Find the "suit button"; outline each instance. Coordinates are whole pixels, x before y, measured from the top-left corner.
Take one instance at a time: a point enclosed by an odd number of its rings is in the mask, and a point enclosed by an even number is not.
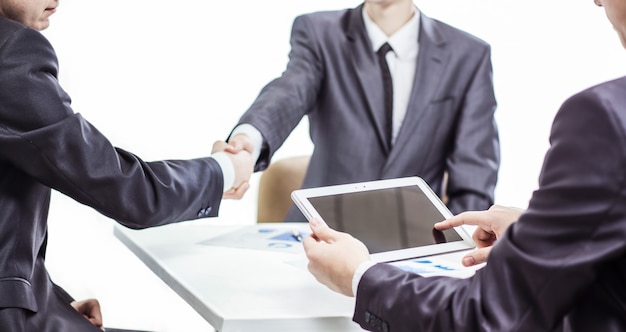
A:
[[[201,217],[205,215],[206,210],[204,208],[200,210],[197,215],[199,217]]]
[[[212,209],[213,208],[209,206],[209,208],[208,206],[205,210],[205,215],[207,215],[207,217],[210,213]]]
[[[365,312],[365,319],[366,323],[370,324],[376,331],[389,332],[389,327],[388,323],[384,321],[380,318],[369,312]]]

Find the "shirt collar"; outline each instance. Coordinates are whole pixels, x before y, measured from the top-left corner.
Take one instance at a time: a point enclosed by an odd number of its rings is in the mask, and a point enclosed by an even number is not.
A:
[[[374,52],[376,52],[385,42],[389,43],[397,57],[402,58],[408,57],[417,54],[418,48],[417,42],[419,34],[419,21],[420,13],[417,7],[414,6],[414,14],[409,21],[391,36],[387,36],[372,20],[363,7],[362,14],[365,25],[366,31],[370,39]]]

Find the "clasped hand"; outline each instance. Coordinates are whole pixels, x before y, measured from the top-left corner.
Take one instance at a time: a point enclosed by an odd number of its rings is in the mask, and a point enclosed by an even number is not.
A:
[[[228,199],[241,199],[249,187],[249,181],[254,169],[254,162],[251,154],[253,149],[252,144],[246,135],[237,135],[227,143],[223,141],[217,141],[213,144],[212,153],[223,151],[226,152],[233,165],[235,173],[235,179],[233,185],[230,189],[224,191],[223,198]]]

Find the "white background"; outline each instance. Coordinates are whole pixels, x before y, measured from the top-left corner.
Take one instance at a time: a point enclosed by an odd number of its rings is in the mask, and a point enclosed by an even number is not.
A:
[[[190,158],[208,155],[213,141],[224,138],[264,85],[283,71],[287,61],[291,23],[296,15],[313,11],[354,7],[359,1],[335,0],[202,1],[116,0],[103,1],[63,1],[45,34],[56,48],[60,63],[60,82],[73,99],[73,107],[111,139],[114,144],[149,160]],[[566,97],[586,87],[624,75],[626,69],[623,50],[603,11],[590,0],[511,1],[507,0],[415,0],[424,13],[477,35],[491,44],[502,154],[502,160],[495,203],[525,207],[536,185],[543,157],[548,145],[549,128],[555,113]],[[54,279],[77,298],[96,297],[102,301],[106,325],[159,331],[207,331],[210,326],[150,272],[112,236],[112,221],[55,192],[51,208],[48,266]],[[249,194],[243,200],[224,202],[216,223],[253,223],[256,215],[256,192],[259,174],[254,174]],[[312,148],[305,119],[277,154],[276,158],[309,153]]]

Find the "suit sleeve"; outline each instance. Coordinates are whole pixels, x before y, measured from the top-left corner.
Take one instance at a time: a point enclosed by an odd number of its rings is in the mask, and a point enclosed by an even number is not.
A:
[[[323,75],[324,66],[319,49],[319,36],[316,36],[317,28],[306,15],[295,18],[291,34],[291,49],[287,67],[280,77],[272,81],[264,87],[252,105],[241,118],[239,123],[249,123],[258,129],[262,133],[265,143],[254,171],[260,171],[267,167],[272,156],[302,119],[311,109],[316,101]]]
[[[546,156],[540,178],[540,187],[533,195],[528,209],[494,246],[486,266],[470,279],[436,278],[423,278],[388,265],[378,264],[365,273],[358,287],[354,320],[366,329],[395,331],[551,331],[560,325],[565,315],[573,311],[577,305],[599,306],[599,303],[588,303],[589,295],[596,296],[594,284],[603,284],[603,275],[620,275],[618,263],[626,251],[626,172],[626,136],[623,122],[616,118],[610,99],[594,89],[570,98],[556,115],[551,134],[551,146]]]
[[[496,105],[492,75],[492,68],[490,47],[487,45],[482,48],[482,53],[476,66],[476,70],[464,96],[463,105],[457,123],[456,136],[454,142],[454,148],[447,161],[448,181],[446,190],[449,201],[447,205],[454,214],[469,210],[486,210],[494,203],[494,193],[500,161],[499,138],[498,131],[494,116]]]
[[[53,48],[41,34],[28,28],[17,29],[8,39],[0,41],[0,87],[0,158],[44,185],[57,190],[91,207],[129,227],[140,228],[201,217],[215,216],[218,212],[223,190],[222,172],[216,161],[211,158],[146,162],[131,153],[115,147],[92,125],[70,107],[70,99],[57,82],[57,60]]]

